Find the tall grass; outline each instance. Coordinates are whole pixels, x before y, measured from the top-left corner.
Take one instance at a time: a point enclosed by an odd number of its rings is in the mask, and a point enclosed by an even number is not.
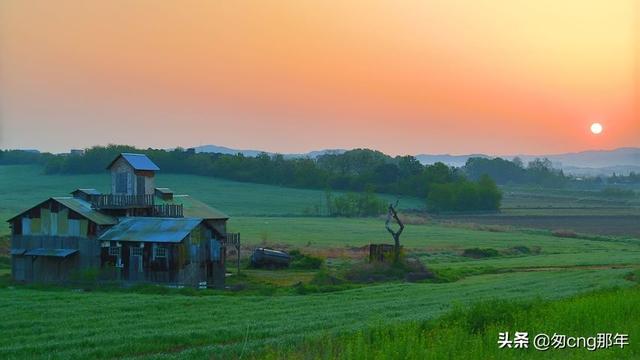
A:
[[[293,348],[273,349],[255,357],[277,359],[470,359],[554,359],[558,358],[591,359],[640,359],[640,287],[595,292],[568,299],[554,301],[530,300],[526,301],[496,300],[478,303],[468,308],[458,308],[436,321],[414,322],[393,326],[373,327],[342,336],[328,336],[301,344]],[[629,346],[590,351],[586,349],[551,349],[544,352],[533,349],[533,334],[543,333],[551,335],[555,333],[571,336],[593,336],[604,332],[629,334]],[[529,332],[530,344],[528,349],[500,349],[497,344],[498,332],[508,332],[513,335],[516,330]]]

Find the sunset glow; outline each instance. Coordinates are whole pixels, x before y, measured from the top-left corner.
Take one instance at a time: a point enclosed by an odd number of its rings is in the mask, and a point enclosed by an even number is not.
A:
[[[392,153],[477,153],[504,154],[561,152],[640,145],[639,84],[640,27],[637,14],[640,0],[494,1],[340,1],[214,2],[204,1],[162,2],[141,0],[123,3],[106,1],[6,1],[0,2],[0,148],[36,148],[57,151],[109,143],[159,147],[190,146],[210,144],[285,152],[301,152],[315,149],[369,147]],[[607,118],[607,132],[595,137],[584,131],[593,120]]]

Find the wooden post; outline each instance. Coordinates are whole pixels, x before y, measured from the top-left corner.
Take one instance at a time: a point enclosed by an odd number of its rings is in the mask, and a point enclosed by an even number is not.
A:
[[[238,232],[237,237],[236,249],[237,251],[237,275],[241,274],[240,273],[240,250],[241,246],[240,239],[240,235]]]

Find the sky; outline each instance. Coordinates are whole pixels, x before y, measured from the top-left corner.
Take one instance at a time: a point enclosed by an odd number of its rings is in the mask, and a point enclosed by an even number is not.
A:
[[[0,148],[29,148],[58,152],[112,143],[161,148],[210,144],[287,153],[332,148],[374,148],[393,155],[428,153],[544,154],[640,146],[640,0],[505,0],[303,1],[297,0],[247,1],[68,1],[4,0],[0,2]],[[598,136],[588,131],[592,122],[600,122],[605,130]]]

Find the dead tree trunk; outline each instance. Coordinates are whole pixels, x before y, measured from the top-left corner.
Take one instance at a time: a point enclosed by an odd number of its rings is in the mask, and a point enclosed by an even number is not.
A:
[[[404,225],[398,216],[397,211],[398,201],[396,201],[395,207],[393,204],[389,204],[387,219],[386,218],[385,226],[388,231],[392,236],[394,240],[394,263],[397,263],[399,261],[400,253],[400,237],[404,229]],[[391,227],[391,223],[392,217],[400,228],[396,231]]]

